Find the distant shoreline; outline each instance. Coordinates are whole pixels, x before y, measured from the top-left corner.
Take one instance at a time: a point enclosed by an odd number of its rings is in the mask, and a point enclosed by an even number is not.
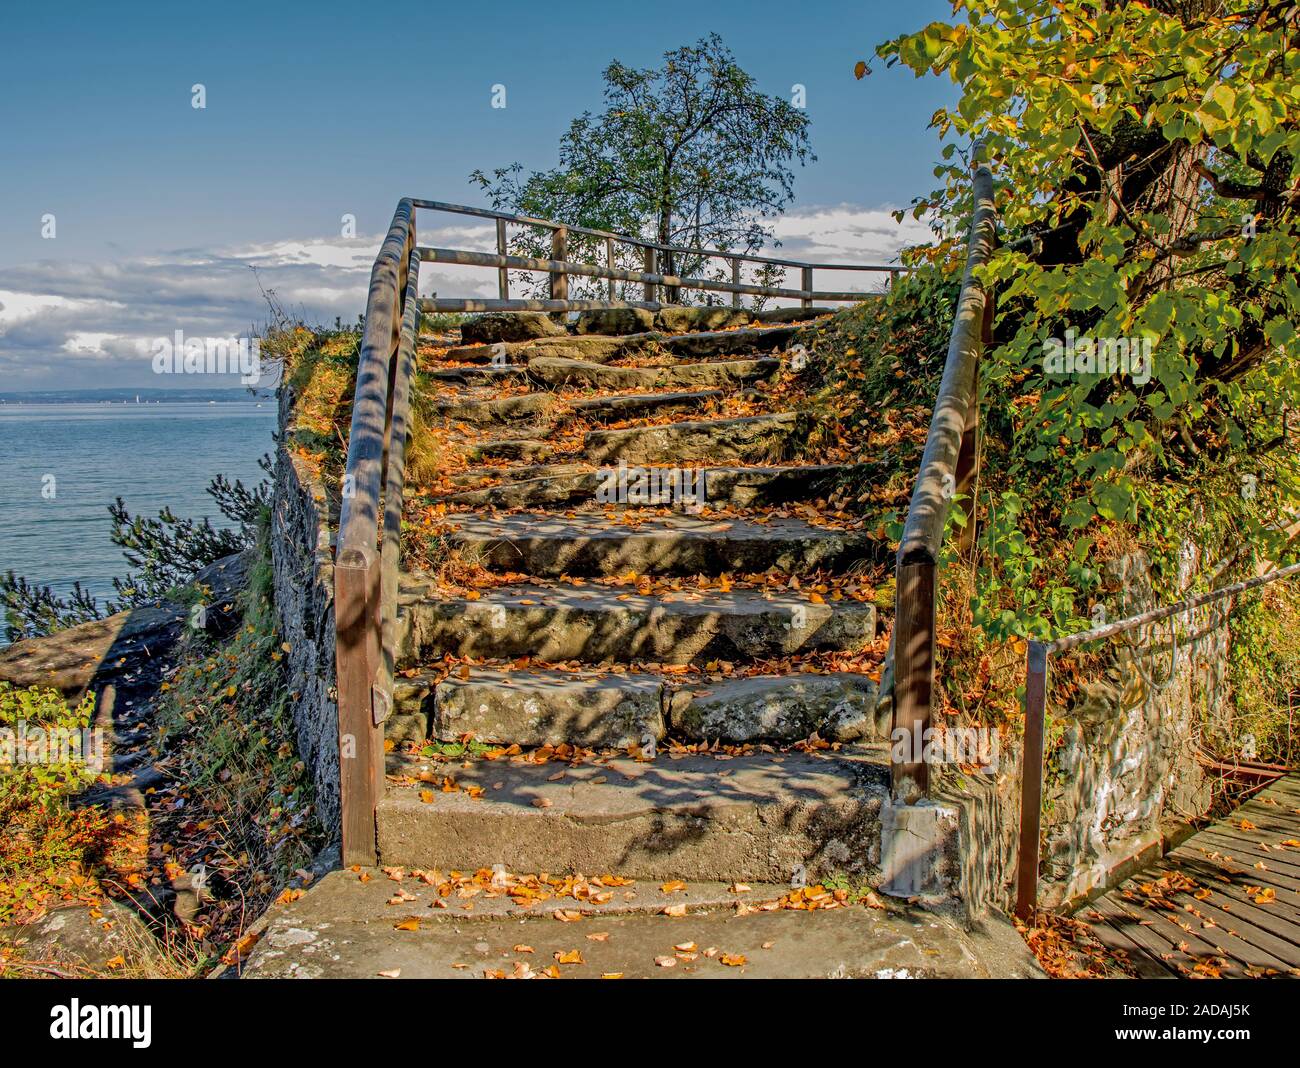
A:
[[[114,388],[108,389],[20,391],[0,392],[0,407],[53,404],[122,403],[132,404],[138,399],[140,404],[213,402],[222,403],[265,401],[275,397],[273,390],[223,389],[203,389]]]

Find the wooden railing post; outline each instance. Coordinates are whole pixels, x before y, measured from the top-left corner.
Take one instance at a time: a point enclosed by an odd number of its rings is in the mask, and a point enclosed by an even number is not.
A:
[[[1017,874],[1016,916],[1027,921],[1036,906],[1042,797],[1046,694],[1049,644],[1031,640],[1028,644],[1022,765],[1020,831]]]
[[[931,559],[900,564],[897,571],[894,644],[894,697],[891,739],[894,751],[891,755],[891,794],[894,804],[913,805],[927,796],[929,786],[929,770],[924,758],[925,732],[929,729],[934,677],[935,563]]]
[[[801,308],[808,308],[812,306],[811,292],[813,291],[813,267],[807,266],[802,268],[801,275],[801,289],[805,294],[801,300]]]
[[[649,274],[658,274],[656,250],[652,247],[646,246],[644,250],[644,273]],[[657,300],[655,284],[647,281],[644,285],[644,300],[648,303],[655,303]]]
[[[731,278],[733,285],[739,285],[741,280],[741,261],[737,256],[730,259],[731,271]],[[741,295],[739,291],[733,291],[732,296],[732,305],[735,309],[741,307]]]
[[[382,741],[373,715],[372,692],[377,664],[374,654],[375,625],[378,609],[378,567],[372,553],[371,558],[340,560],[335,570],[335,584],[337,703],[339,722],[339,771],[341,810],[342,860],[343,866],[375,864],[377,853],[375,814],[381,781]]]
[[[567,259],[567,229],[561,226],[552,231],[551,242],[551,256],[553,260],[563,261]],[[550,273],[550,295],[552,300],[568,300],[568,275],[562,271]]]
[[[612,271],[616,269],[616,260],[615,243],[612,238],[606,238],[606,245],[607,267]],[[612,277],[608,278],[607,291],[608,298],[612,303],[616,298],[616,280]]]
[[[506,221],[502,219],[496,219],[497,255],[508,256],[507,226]],[[507,268],[501,267],[498,271],[498,280],[499,296],[501,300],[509,300],[509,273]]]

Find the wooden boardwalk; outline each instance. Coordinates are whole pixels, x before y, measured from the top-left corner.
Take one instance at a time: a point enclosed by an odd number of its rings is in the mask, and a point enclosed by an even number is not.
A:
[[[1157,863],[1078,911],[1077,917],[1089,922],[1098,939],[1116,954],[1123,955],[1141,977],[1300,977],[1300,773],[1291,773],[1244,804],[1231,815],[1202,829]]]

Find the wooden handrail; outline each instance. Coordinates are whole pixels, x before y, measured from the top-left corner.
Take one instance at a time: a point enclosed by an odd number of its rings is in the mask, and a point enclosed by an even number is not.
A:
[[[574,261],[514,256],[455,249],[422,247],[418,250],[422,260],[460,265],[543,272],[556,276],[574,275],[618,281],[740,294],[798,299],[808,304],[813,300],[840,301],[857,301],[873,295],[869,293],[792,289],[624,270]],[[810,286],[811,267],[803,267],[804,283]]]
[[[374,863],[377,853],[375,812],[383,778],[382,722],[391,706],[391,689],[376,691],[382,668],[392,653],[384,641],[384,620],[395,608],[395,570],[387,589],[381,584],[385,561],[379,553],[381,487],[400,521],[405,424],[410,362],[413,358],[415,320],[404,330],[405,321],[414,315],[415,220],[412,200],[401,200],[372,271],[360,348],[347,455],[342,483],[335,567],[336,681],[338,720],[342,854],[344,865]],[[396,416],[400,423],[397,442],[393,437]]]
[[[931,725],[934,677],[936,571],[951,502],[959,493],[969,501],[963,540],[969,542],[974,532],[974,498],[979,466],[978,363],[991,329],[992,299],[976,276],[976,269],[988,261],[997,240],[992,174],[987,163],[977,162],[973,176],[974,203],[965,267],[944,368],[921,461],[896,558],[895,618],[893,640],[893,732],[904,730],[907,738],[921,740]],[[911,745],[911,759],[891,759],[891,791],[894,804],[913,804],[928,795],[929,777],[921,745]]]
[[[413,199],[414,206],[421,209],[485,218],[518,225],[540,227],[553,230],[564,229],[568,232],[656,251],[685,255],[695,255],[710,258],[739,259],[744,261],[778,266],[832,270],[886,272],[896,274],[912,270],[904,265],[877,265],[822,263],[769,257],[730,251],[688,247],[657,243],[637,236],[616,233],[493,210],[443,202]]]

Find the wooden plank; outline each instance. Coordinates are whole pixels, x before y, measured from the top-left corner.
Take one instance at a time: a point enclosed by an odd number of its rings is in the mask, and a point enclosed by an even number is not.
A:
[[[1179,905],[1190,926],[1194,921],[1196,935],[1242,963],[1256,968],[1275,968],[1288,970],[1300,963],[1300,947],[1261,923],[1260,910],[1238,902],[1226,910],[1210,898],[1197,900],[1190,892],[1174,890],[1169,895],[1170,900]],[[1165,875],[1173,870],[1160,865],[1155,871]],[[1206,928],[1202,925],[1202,920],[1210,920],[1215,926]]]
[[[1092,910],[1090,916],[1086,909],[1082,917],[1086,920],[1093,935],[1105,948],[1131,966],[1140,979],[1172,979],[1180,977],[1177,970],[1128,936],[1125,932],[1110,924],[1100,912]]]
[[[1219,834],[1214,829],[1207,829],[1194,836],[1197,842],[1235,857],[1246,868],[1254,872],[1257,881],[1264,871],[1275,872],[1280,876],[1293,880],[1300,880],[1300,867],[1277,852],[1265,852],[1253,841]],[[1254,866],[1260,861],[1266,865],[1266,869],[1259,869]]]
[[[1193,874],[1207,886],[1217,889],[1262,885],[1256,876],[1269,876],[1269,885],[1278,893],[1278,898],[1300,911],[1300,880],[1283,876],[1275,871],[1261,872],[1254,868],[1243,867],[1241,860],[1235,858],[1230,861],[1223,855],[1211,856],[1193,848],[1189,850],[1180,847],[1164,857],[1170,864],[1179,864],[1186,872]]]
[[[1226,875],[1258,886],[1263,875],[1267,874],[1273,885],[1300,893],[1300,880],[1279,870],[1271,869],[1266,873],[1252,867],[1256,858],[1245,856],[1229,847],[1219,843],[1201,842],[1193,845],[1186,844],[1168,855],[1185,861],[1200,860],[1212,863],[1221,868]]]
[[[1130,903],[1118,900],[1114,891],[1092,903],[1093,907],[1104,916],[1109,923],[1146,948],[1161,961],[1179,963],[1192,974],[1197,964],[1211,963],[1223,973],[1241,975],[1241,965],[1219,951],[1216,947],[1170,922],[1153,910],[1137,908]]]

